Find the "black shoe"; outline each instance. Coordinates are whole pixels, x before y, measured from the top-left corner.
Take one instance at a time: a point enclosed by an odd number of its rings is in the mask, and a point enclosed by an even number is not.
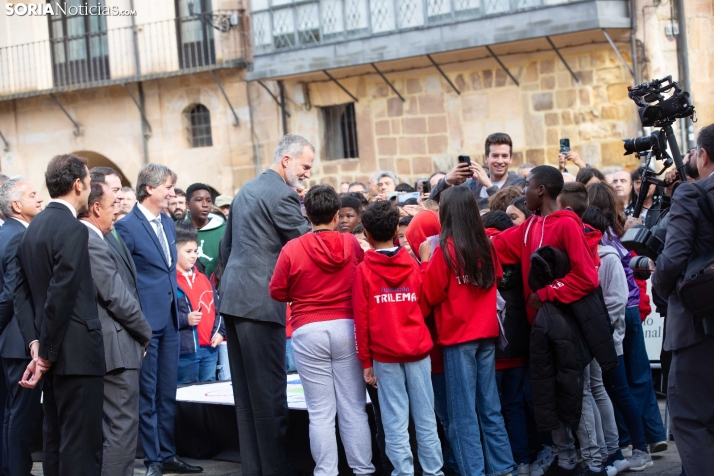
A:
[[[559,465],[558,464],[558,459],[557,455],[551,464],[548,469],[543,476],[574,476],[574,474],[577,469],[577,465],[571,469],[567,469]]]
[[[150,465],[147,469],[146,476],[161,476],[163,475],[162,471],[162,467],[159,465]]]
[[[177,473],[181,474],[192,473],[199,473],[203,471],[203,468],[199,466],[194,466],[187,463],[183,461],[176,456],[175,456],[169,460],[164,462],[163,467],[163,473]]]

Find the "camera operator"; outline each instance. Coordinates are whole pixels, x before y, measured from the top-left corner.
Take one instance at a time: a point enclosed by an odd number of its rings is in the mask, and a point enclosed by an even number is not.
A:
[[[677,286],[691,260],[709,253],[714,249],[714,223],[706,219],[702,211],[699,191],[693,184],[682,183],[675,190],[669,215],[664,251],[658,258],[652,280],[653,287],[660,295],[668,297],[668,308],[664,349],[673,352],[668,388],[668,400],[672,427],[685,471],[689,475],[708,474],[714,467],[714,414],[712,410],[714,395],[714,315],[695,316],[685,309],[677,294]],[[700,178],[698,183],[710,197],[714,194],[714,123],[702,129],[698,137],[695,157],[690,158],[689,170],[695,161]]]
[[[656,225],[670,207],[670,198],[666,195],[661,187],[650,186],[648,193],[643,205],[639,219],[632,216],[638,197],[642,183],[643,168],[638,168],[633,171],[631,175],[632,189],[630,195],[630,203],[624,210],[627,217],[625,228],[626,230],[637,225],[643,225],[649,229]]]

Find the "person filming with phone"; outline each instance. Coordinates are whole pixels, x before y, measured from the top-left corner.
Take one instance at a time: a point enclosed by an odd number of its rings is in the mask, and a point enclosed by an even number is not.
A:
[[[504,186],[515,185],[521,185],[524,181],[515,172],[509,172],[509,167],[512,161],[512,141],[509,135],[505,133],[495,133],[488,136],[485,143],[484,166],[472,161],[469,156],[460,156],[458,165],[438,182],[432,190],[430,197],[431,200],[439,201],[440,194],[446,189],[455,185],[464,185],[469,187],[477,198],[487,198],[493,195]]]

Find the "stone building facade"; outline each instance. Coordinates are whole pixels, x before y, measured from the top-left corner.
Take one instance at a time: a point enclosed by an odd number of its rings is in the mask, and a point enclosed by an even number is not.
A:
[[[633,50],[638,57],[634,67],[641,81],[680,73],[677,40],[670,27],[679,21],[669,3],[640,0],[532,0],[514,2],[463,0],[452,5],[474,3],[493,9],[508,4],[499,14],[483,11],[445,23],[428,20],[421,26],[395,18],[389,31],[370,30],[340,41],[328,40],[325,25],[303,46],[303,27],[318,24],[308,18],[295,27],[296,45],[278,50],[287,27],[277,23],[281,9],[293,8],[297,19],[311,5],[327,6],[344,0],[316,0],[308,5],[271,1],[214,0],[205,18],[231,23],[228,35],[241,30],[245,50],[228,62],[218,46],[212,62],[195,67],[175,62],[154,74],[149,70],[177,54],[174,45],[148,54],[140,48],[142,73],[65,87],[52,86],[52,76],[26,67],[17,57],[24,46],[52,40],[46,17],[7,16],[3,9],[8,0],[0,1],[0,135],[0,170],[7,175],[21,174],[40,186],[47,161],[57,153],[78,152],[88,157],[91,165],[110,165],[121,171],[127,184],[133,185],[138,171],[147,160],[166,164],[178,172],[180,188],[200,180],[221,193],[231,194],[272,163],[273,150],[285,131],[304,135],[317,146],[316,163],[311,182],[336,185],[344,181],[366,181],[373,170],[394,170],[405,183],[452,167],[461,153],[480,161],[485,137],[492,132],[508,132],[514,140],[514,168],[523,163],[556,164],[559,139],[569,137],[572,147],[592,166],[635,168],[637,161],[623,154],[622,139],[650,132],[641,130],[634,103],[627,96],[627,86],[633,85]],[[684,3],[691,93],[700,121],[677,139],[692,141],[697,128],[714,120],[714,47],[710,41],[714,12],[712,0],[688,0]],[[136,4],[138,38],[156,22],[186,21],[186,0],[161,0]],[[349,158],[334,156],[335,129],[328,127],[330,107],[352,104],[355,120],[348,121],[356,136],[355,152]],[[211,145],[194,148],[187,111],[200,103],[210,114]],[[110,39],[114,28],[131,28],[127,19],[107,19]],[[209,26],[216,46],[226,37],[219,24]],[[29,86],[20,86],[17,75],[22,71],[38,79]],[[266,42],[261,19],[272,18],[272,34]],[[145,125],[137,106],[139,82],[143,90]],[[113,57],[109,60],[131,62],[131,52],[123,51]],[[630,39],[632,10],[635,14],[635,50]],[[131,0],[114,0],[105,3],[129,7]],[[224,12],[240,12],[238,23]],[[353,0],[367,6],[382,0]],[[619,55],[602,32],[607,31]],[[427,1],[430,10],[439,2]],[[197,0],[205,8],[211,1]]]

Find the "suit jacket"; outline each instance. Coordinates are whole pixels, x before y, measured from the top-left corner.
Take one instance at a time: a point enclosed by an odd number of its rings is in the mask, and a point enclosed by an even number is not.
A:
[[[281,249],[288,241],[310,231],[310,226],[301,214],[299,198],[296,192],[290,188],[279,174],[271,168],[262,174],[244,185],[233,200],[221,247],[221,253],[225,268],[220,287],[221,313],[256,320],[273,322],[285,325],[286,304],[271,300],[268,288]]]
[[[656,262],[656,270],[652,277],[652,283],[654,290],[669,301],[665,323],[666,327],[664,349],[670,351],[681,349],[698,343],[704,340],[705,336],[701,320],[696,318],[682,307],[677,292],[677,285],[691,260],[714,250],[714,223],[709,222],[700,210],[698,203],[700,195],[695,186],[689,183],[681,183],[673,193],[664,250]],[[697,182],[710,195],[714,194],[714,177],[710,177]]]
[[[16,256],[18,245],[26,229],[23,224],[12,218],[8,218],[0,229],[0,287],[2,291],[0,295],[0,354],[3,358],[24,359],[29,358],[29,349],[25,344],[17,320],[14,316],[14,310],[13,303],[15,291],[17,272],[17,261]]]
[[[35,217],[23,235],[18,246],[17,257],[19,265],[15,301],[15,311],[26,345],[39,338],[39,356],[53,363],[52,370],[58,375],[103,376],[105,372],[104,348],[100,322],[96,305],[96,292],[92,279],[89,256],[87,248],[88,228],[79,222],[65,205],[51,201],[45,209]],[[34,320],[34,326],[27,325]]]
[[[110,249],[108,244],[94,231],[90,229],[88,243],[92,276],[97,290],[97,305],[99,318],[101,322],[104,342],[106,367],[107,372],[120,368],[129,369],[140,369],[143,351],[142,344],[148,342],[152,336],[152,330],[143,314],[140,306],[125,283],[129,281],[121,268],[119,260]]]
[[[176,238],[175,225],[172,219],[164,214],[160,215],[171,256],[171,266],[167,261],[157,236],[152,225],[136,205],[127,216],[116,222],[115,227],[125,244],[136,266],[137,290],[144,315],[153,330],[159,330],[164,328],[170,319],[178,329],[176,301],[177,284],[176,275],[176,262],[177,258],[175,242]]]
[[[440,199],[440,194],[450,186],[446,184],[444,177],[437,184],[432,191],[429,198],[438,202]],[[477,198],[477,200],[480,196],[481,190],[484,186],[478,181],[473,179],[469,179],[461,185],[469,187]],[[504,187],[514,185],[520,185],[525,181],[514,172],[508,172],[507,179],[503,186]],[[501,189],[495,185],[487,189],[488,196],[490,197]]]
[[[123,239],[121,242],[116,239],[112,233],[108,233],[105,237],[105,240],[111,250],[118,259],[119,260],[120,268],[123,272],[122,277],[126,277],[127,279],[125,283],[134,298],[139,302],[139,296],[137,290],[137,271],[133,260],[128,250],[123,243]]]

